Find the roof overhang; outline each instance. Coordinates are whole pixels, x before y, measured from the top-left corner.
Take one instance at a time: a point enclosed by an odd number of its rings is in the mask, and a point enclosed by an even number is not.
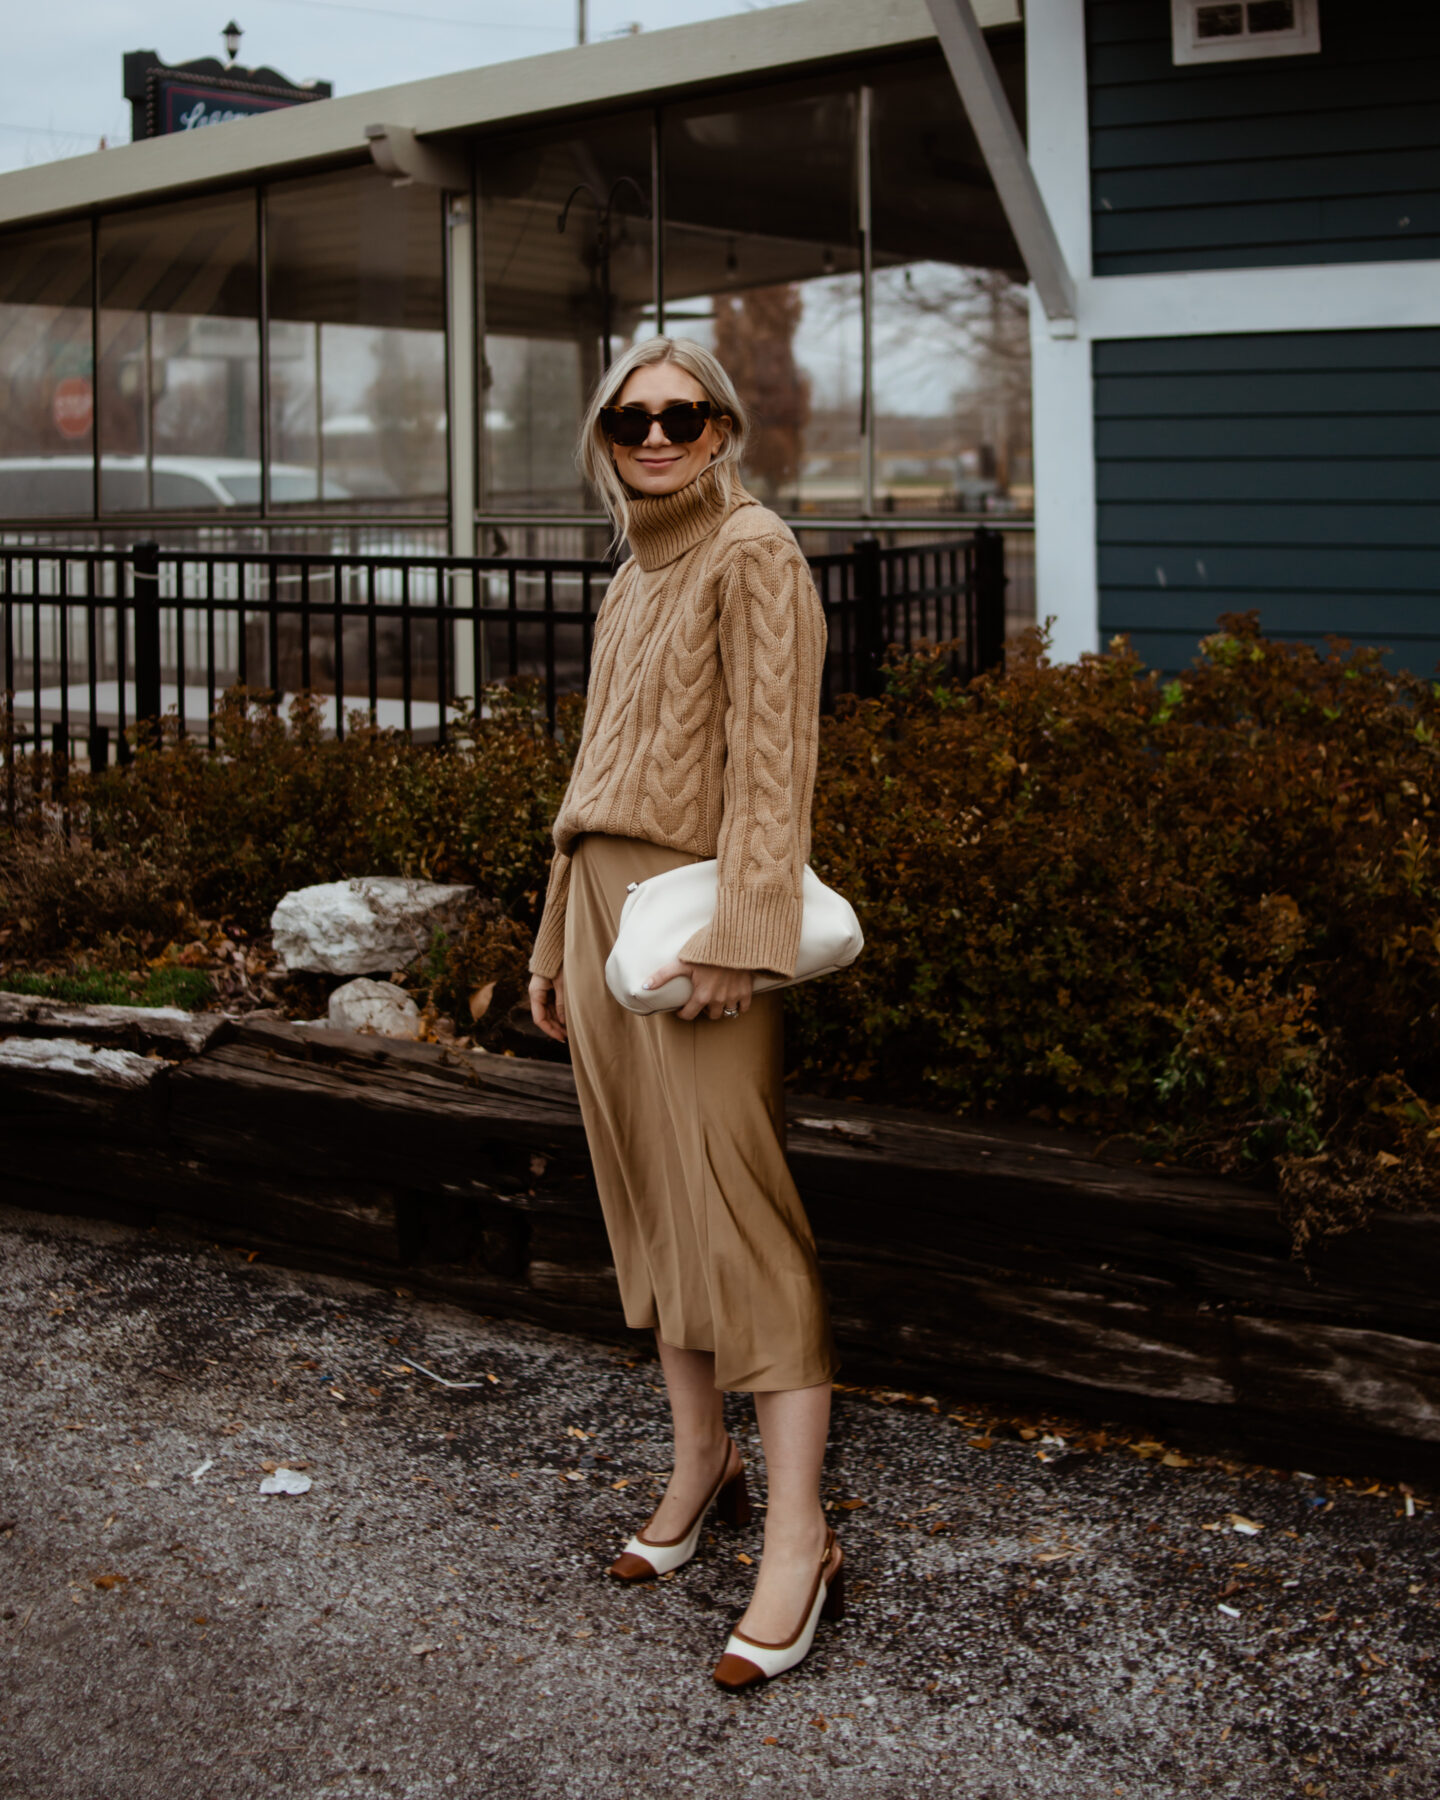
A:
[[[513,125],[557,115],[616,110],[710,87],[775,77],[798,68],[863,59],[936,42],[936,29],[924,0],[804,0],[793,4],[627,37],[322,101],[188,133],[176,134],[0,175],[0,227],[130,205],[198,189],[276,178],[312,167],[368,159],[366,128],[378,119],[428,138]],[[1020,23],[1019,0],[974,0],[974,14],[985,29]]]

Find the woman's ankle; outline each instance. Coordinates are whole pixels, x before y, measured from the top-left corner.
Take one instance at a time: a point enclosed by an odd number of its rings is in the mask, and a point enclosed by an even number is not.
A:
[[[673,1442],[674,1467],[679,1468],[699,1467],[707,1470],[717,1468],[723,1458],[729,1457],[730,1438],[722,1423],[714,1433],[687,1432],[683,1438],[677,1436]]]
[[[823,1510],[817,1501],[813,1509],[777,1512],[773,1505],[767,1510],[762,1553],[776,1553],[783,1557],[818,1554],[825,1542],[828,1528]]]

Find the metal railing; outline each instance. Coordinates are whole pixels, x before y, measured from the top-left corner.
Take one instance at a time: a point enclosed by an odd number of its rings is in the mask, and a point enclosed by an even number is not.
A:
[[[134,730],[173,716],[176,731],[215,743],[214,717],[220,697],[234,685],[265,691],[277,709],[302,692],[321,699],[329,729],[342,736],[352,716],[419,741],[446,742],[458,700],[473,702],[487,683],[529,677],[539,683],[552,727],[560,695],[583,690],[588,678],[594,622],[615,567],[606,560],[166,549],[144,541],[126,550],[0,545],[0,677],[3,681],[3,748],[13,790],[15,759],[50,742],[58,784],[79,744],[92,768],[128,757]],[[946,641],[952,670],[963,676],[996,664],[1003,656],[1006,582],[1004,541],[998,532],[981,529],[943,544],[883,546],[875,537],[809,560],[830,630],[822,703],[832,708],[837,694],[877,692],[886,646]]]

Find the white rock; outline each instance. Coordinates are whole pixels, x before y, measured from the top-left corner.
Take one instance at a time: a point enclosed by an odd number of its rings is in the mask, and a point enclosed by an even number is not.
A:
[[[303,1495],[311,1490],[313,1483],[309,1476],[282,1466],[263,1478],[258,1491],[263,1495]]]
[[[454,924],[472,889],[464,885],[444,885],[395,877],[367,877],[312,886],[285,894],[271,917],[275,951],[286,970],[355,975],[387,972],[403,967],[428,948],[434,930]]]
[[[389,1037],[414,1039],[419,1033],[420,1014],[414,1000],[395,984],[359,977],[334,990],[329,999],[328,1024],[331,1028],[352,1031],[369,1031]]]

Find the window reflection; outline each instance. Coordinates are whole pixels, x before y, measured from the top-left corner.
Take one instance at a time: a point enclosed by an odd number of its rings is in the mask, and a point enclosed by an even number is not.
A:
[[[90,231],[85,227],[26,234],[7,240],[0,264],[0,517],[21,518],[92,514],[93,381]]]
[[[980,152],[944,63],[930,59],[878,73],[871,97],[872,285],[872,373],[876,507],[881,513],[1029,512],[1032,503],[1029,341],[1023,267]],[[1016,47],[1000,41],[995,55],[1018,115],[1023,118],[1023,84]]]
[[[597,504],[574,468],[574,445],[585,400],[604,363],[607,341],[612,361],[645,332],[644,318],[653,301],[651,201],[651,128],[648,114],[487,141],[478,151],[486,338],[484,381],[486,503],[515,510],[595,510]]]
[[[859,448],[862,380],[862,306],[856,200],[857,95],[848,88],[785,87],[668,110],[664,122],[665,192],[664,260],[665,326],[670,335],[694,337],[715,350],[756,416],[745,479],[767,504],[798,511],[852,511],[864,493]]]
[[[270,317],[270,506],[435,505],[448,491],[443,223],[439,193],[423,186],[397,187],[371,168],[277,184],[265,196]]]
[[[259,360],[256,216],[253,194],[248,192],[118,215],[100,222],[100,494],[102,511],[213,509],[232,504],[220,484],[226,475],[259,477]]]

